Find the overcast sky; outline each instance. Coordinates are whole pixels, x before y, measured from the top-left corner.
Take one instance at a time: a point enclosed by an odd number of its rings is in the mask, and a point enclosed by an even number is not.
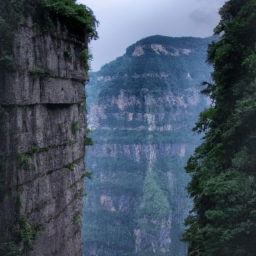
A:
[[[126,48],[130,45],[143,38],[154,35],[162,35],[176,37],[184,36],[205,37],[213,34],[213,29],[218,23],[219,19],[218,10],[224,4],[225,0],[78,0],[78,3],[82,3],[91,8],[100,24],[97,30],[99,35],[99,39],[90,43],[90,47],[94,58],[91,65],[93,71],[98,71],[101,66],[124,54]]]

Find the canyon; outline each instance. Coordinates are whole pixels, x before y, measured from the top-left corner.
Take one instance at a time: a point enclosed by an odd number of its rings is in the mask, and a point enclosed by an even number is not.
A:
[[[94,146],[87,148],[86,167],[93,175],[93,179],[86,184],[88,194],[85,200],[83,235],[83,255],[88,256],[115,256],[172,255],[177,256],[186,254],[186,245],[180,241],[180,236],[184,229],[184,220],[191,208],[191,202],[185,190],[189,178],[184,169],[188,158],[200,142],[200,137],[192,133],[192,128],[197,120],[198,114],[210,104],[210,100],[199,93],[203,88],[200,83],[210,80],[211,66],[205,62],[207,49],[207,45],[217,38],[194,38],[190,37],[176,38],[161,36],[152,36],[141,40],[128,47],[124,55],[105,65],[97,72],[90,72],[90,82],[86,85],[88,118],[88,126],[92,132],[90,135],[94,142]]]

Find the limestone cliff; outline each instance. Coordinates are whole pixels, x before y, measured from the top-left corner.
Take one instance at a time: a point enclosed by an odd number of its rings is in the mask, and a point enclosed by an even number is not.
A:
[[[85,31],[73,30],[67,23],[69,19],[55,19],[55,27],[53,31],[38,30],[38,24],[34,24],[34,17],[27,15],[22,17],[16,29],[12,47],[13,67],[1,71],[0,97],[1,113],[0,152],[1,160],[0,187],[1,191],[0,206],[0,255],[8,255],[47,256],[51,255],[68,256],[81,255],[81,220],[85,170],[84,161],[85,151],[84,146],[85,126],[84,101],[85,97],[84,83],[87,79],[86,64],[81,54],[87,49],[88,35]]]
[[[94,131],[91,135],[94,141],[94,146],[88,149],[86,161],[88,170],[93,172],[94,179],[88,185],[88,194],[84,217],[84,245],[83,252],[85,256],[93,255],[104,256],[134,255],[138,256],[165,255],[171,256],[185,255],[186,249],[185,245],[178,240],[183,228],[183,221],[189,210],[189,202],[185,189],[188,179],[184,170],[184,166],[189,156],[199,142],[199,138],[193,135],[191,130],[197,118],[198,113],[208,104],[206,99],[199,94],[201,82],[209,79],[211,67],[205,63],[207,43],[211,42],[214,38],[174,38],[158,36],[153,36],[142,40],[127,48],[125,55],[103,66],[100,71],[90,75],[91,80],[87,87],[89,128]]]

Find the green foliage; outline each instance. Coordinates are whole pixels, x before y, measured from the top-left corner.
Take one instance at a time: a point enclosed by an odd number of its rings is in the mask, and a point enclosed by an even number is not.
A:
[[[27,166],[31,164],[31,160],[30,156],[24,153],[20,153],[22,154],[17,154],[16,157],[18,159],[20,166]]]
[[[6,235],[11,229],[13,233],[13,240],[11,241],[0,244],[0,254],[6,256],[20,256],[25,254],[23,253],[29,249],[33,249],[33,245],[35,241],[38,237],[41,231],[44,229],[45,225],[43,224],[38,224],[31,226],[28,221],[28,216],[25,214],[21,215],[23,216],[18,216],[16,220],[10,224],[9,224],[5,230],[0,230]],[[23,249],[21,250],[21,246],[20,245],[22,244]]]
[[[0,63],[1,67],[5,69],[9,69],[9,70],[13,68],[13,58],[11,56],[5,55],[4,56],[0,58]]]
[[[87,195],[88,194],[84,193],[84,189],[82,188],[76,192],[75,195],[76,200],[77,198],[81,198]]]
[[[64,50],[64,56],[68,58],[72,58],[72,55],[70,51],[66,50]]]
[[[0,254],[6,256],[16,256],[20,255],[18,248],[16,243],[12,241],[12,242],[5,243],[1,244],[0,249]]]
[[[82,159],[83,161],[83,158],[79,158],[75,160],[74,161],[69,163],[66,165],[65,164],[65,168],[72,170],[74,169],[76,164],[78,164]]]
[[[81,215],[79,211],[77,211],[73,214],[72,221],[73,225],[78,226],[80,226],[81,222],[80,218],[81,220]]]
[[[90,63],[93,58],[92,53],[91,55],[88,49],[85,49],[81,51],[80,54],[80,58],[82,62],[85,67],[85,68],[87,72],[90,68]]]
[[[34,232],[32,228],[28,222],[27,215],[22,215],[19,223],[20,225],[20,234],[21,238],[25,245],[29,247],[30,248],[32,247],[34,239]]]
[[[86,135],[84,138],[84,145],[87,146],[93,146],[94,144],[94,142],[92,138],[86,136],[89,134],[92,132],[90,129],[86,129]]]
[[[91,140],[93,139],[89,137],[85,137],[84,140],[84,145],[87,146],[93,146],[94,144],[93,140]]]
[[[81,59],[85,65],[87,64],[88,60],[91,60],[92,59],[92,55],[90,54],[88,49],[85,49],[81,51],[80,56]]]
[[[89,38],[92,38],[97,39],[97,33],[95,27],[96,27],[98,23],[93,14],[92,10],[90,9],[86,6],[81,4],[79,5],[74,2],[75,1],[69,0],[44,0],[43,3],[44,8],[49,11],[50,15],[51,14],[57,15],[64,18],[68,27],[73,30],[80,30],[89,33]],[[77,28],[73,27],[75,23]]]
[[[41,77],[48,76],[48,75],[43,69],[39,67],[35,67],[34,69],[28,71],[28,75],[32,78],[35,79]]]
[[[1,40],[0,45],[0,65],[2,70],[11,68],[13,64],[12,53],[12,45],[14,38],[14,31],[21,17],[19,13],[20,9],[22,5],[23,1],[12,1],[12,2],[5,0],[1,1],[0,14],[0,36]]]
[[[73,121],[71,128],[73,133],[76,133],[79,129],[79,124],[76,120],[74,123]]]
[[[143,191],[143,201],[138,211],[139,215],[139,216],[143,217],[144,216],[151,219],[160,220],[168,216],[170,212],[170,206],[167,198],[157,183],[157,178],[155,174],[154,175],[153,171],[147,173],[144,184]]]
[[[93,176],[92,172],[90,172],[86,171],[85,177],[91,180],[93,177]]]
[[[31,163],[31,157],[35,154],[39,152],[45,152],[53,149],[56,148],[56,145],[50,145],[50,146],[43,148],[39,148],[38,146],[34,146],[28,151],[24,153],[16,154],[16,159],[18,159],[20,166],[29,166]],[[0,156],[0,164],[1,162],[1,154]]]
[[[14,37],[14,32],[16,29],[20,20],[25,16],[32,16],[34,26],[38,33],[46,33],[53,32],[56,28],[57,20],[61,20],[66,25],[69,30],[79,34],[84,33],[88,35],[89,40],[98,38],[96,27],[98,23],[91,9],[84,5],[78,4],[71,0],[16,0],[10,1],[6,0],[2,0],[0,10],[0,38],[2,39],[0,43],[0,63],[1,69],[9,69],[13,67],[12,48]]]
[[[68,143],[69,146],[72,146],[78,142],[74,140],[70,140]]]
[[[40,224],[33,228],[28,222],[28,218],[26,214],[25,214],[21,216],[21,217],[18,224],[19,226],[19,231],[21,239],[24,243],[24,245],[28,247],[28,248],[32,248],[33,246],[34,241],[36,240],[39,234],[44,227],[44,225],[42,224]]]
[[[186,169],[191,175],[192,179],[188,186],[188,190],[194,201],[194,207],[186,221],[187,229],[183,236],[184,241],[188,242],[189,250],[188,255],[213,256],[217,255],[230,256],[255,255],[255,229],[256,177],[255,171],[256,163],[256,151],[255,147],[256,139],[256,106],[255,102],[256,94],[255,72],[256,68],[255,56],[256,30],[255,26],[256,20],[256,0],[239,1],[231,0],[226,2],[220,10],[221,20],[214,32],[222,34],[220,40],[211,44],[208,49],[208,61],[214,65],[213,79],[215,84],[205,83],[208,87],[202,92],[209,95],[213,103],[211,108],[200,114],[199,119],[194,130],[199,133],[205,132],[203,143],[197,148],[195,154],[189,159]]]
[[[74,169],[75,165],[74,163],[67,163],[69,164],[65,165],[65,168],[72,170]]]

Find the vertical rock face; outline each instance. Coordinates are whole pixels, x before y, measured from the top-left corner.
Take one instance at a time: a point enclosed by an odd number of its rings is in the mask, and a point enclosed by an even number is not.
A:
[[[83,252],[85,256],[154,255],[186,255],[186,245],[179,241],[179,237],[183,229],[183,221],[188,212],[190,202],[185,191],[188,180],[184,167],[189,156],[199,142],[199,138],[193,134],[191,130],[197,119],[198,114],[207,104],[207,99],[199,94],[201,82],[209,79],[211,67],[205,63],[207,44],[211,42],[214,38],[174,38],[154,36],[142,40],[127,48],[125,55],[102,67],[99,72],[91,74],[91,80],[87,88],[88,95],[89,124],[95,145],[87,150],[87,169],[93,172],[94,179],[88,185],[89,194],[87,200],[84,217],[84,245]]]
[[[0,214],[1,244],[5,251],[14,253],[9,255],[47,256],[52,255],[67,256],[81,255],[81,246],[80,217],[82,212],[83,178],[85,174],[84,161],[85,152],[84,148],[85,120],[83,103],[84,99],[84,83],[87,79],[84,64],[80,57],[81,51],[88,47],[85,33],[73,34],[65,28],[65,24],[58,24],[56,32],[51,35],[47,34],[38,35],[32,23],[32,19],[27,18],[20,23],[16,34],[14,44],[14,57],[15,69],[5,72],[1,77],[0,95],[2,126],[0,149],[1,147],[1,164],[5,166],[1,171],[1,187]],[[18,252],[14,246],[18,244]]]

